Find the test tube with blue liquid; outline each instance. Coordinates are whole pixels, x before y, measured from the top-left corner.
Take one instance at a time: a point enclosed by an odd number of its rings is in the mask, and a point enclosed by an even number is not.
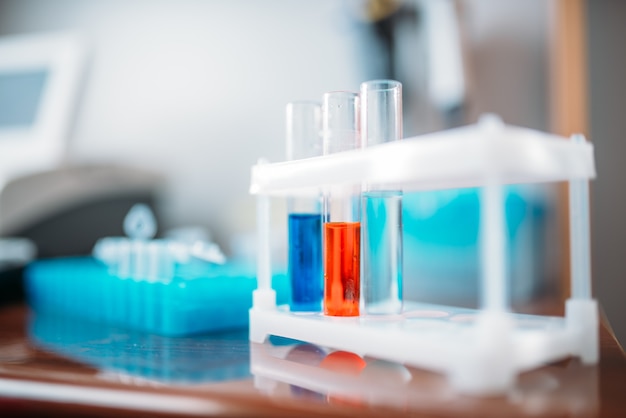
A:
[[[358,316],[360,312],[360,248],[361,232],[360,185],[356,186],[336,186],[325,192],[324,205],[324,314],[331,316]],[[322,111],[323,141],[324,155],[360,148],[359,121],[359,93],[339,91],[325,93]]]
[[[403,258],[402,235],[402,190],[390,190],[381,185],[366,184],[362,195],[363,215],[362,223],[363,233],[363,269],[362,278],[363,308],[366,314],[399,314],[402,310],[402,268]],[[394,80],[372,80],[360,84],[361,108],[361,128],[362,148],[402,139],[402,84]]]
[[[292,292],[290,310],[303,312],[321,312],[323,291],[322,247],[322,229],[321,196],[305,197],[290,197],[288,201],[288,271]],[[287,105],[286,118],[287,160],[294,160],[318,156],[322,154],[321,126],[321,107],[319,103],[313,102],[292,102]]]

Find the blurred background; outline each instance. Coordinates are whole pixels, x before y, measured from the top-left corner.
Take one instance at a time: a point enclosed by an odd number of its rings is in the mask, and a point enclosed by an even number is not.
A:
[[[595,143],[598,179],[592,183],[593,287],[620,340],[626,340],[625,277],[620,257],[626,254],[625,191],[620,181],[625,175],[620,156],[626,155],[626,145],[620,138],[626,119],[621,114],[626,96],[624,40],[626,5],[618,1],[516,0],[321,0],[315,1],[253,0],[0,0],[0,37],[50,36],[71,30],[81,68],[74,75],[75,90],[62,136],[63,150],[51,166],[25,173],[0,173],[5,185],[0,197],[0,233],[6,236],[27,236],[36,242],[41,257],[89,252],[98,236],[121,234],[122,217],[134,201],[150,202],[158,217],[160,235],[172,229],[210,236],[232,259],[251,260],[254,256],[255,201],[248,193],[251,166],[262,156],[272,162],[284,160],[284,112],[287,102],[303,99],[321,100],[324,91],[357,89],[363,80],[392,77],[404,83],[404,137],[475,122],[481,113],[494,112],[507,123],[566,135],[582,131]],[[410,299],[476,305],[478,205],[476,189],[411,194],[405,198],[405,294]],[[512,298],[517,307],[527,305],[541,297],[564,298],[568,292],[567,224],[566,197],[563,184],[507,188],[507,212]],[[285,220],[280,201],[275,203],[276,263],[284,262]],[[9,155],[0,142],[0,154]]]

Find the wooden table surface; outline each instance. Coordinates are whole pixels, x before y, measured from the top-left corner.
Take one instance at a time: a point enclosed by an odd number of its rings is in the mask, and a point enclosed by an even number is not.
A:
[[[626,356],[604,320],[601,325],[601,360],[598,366],[583,366],[574,359],[563,361],[521,375],[515,388],[505,396],[489,398],[468,397],[454,393],[440,375],[388,363],[374,368],[348,353],[330,363],[317,348],[279,341],[263,344],[249,343],[246,330],[183,338],[167,338],[71,320],[33,314],[25,305],[19,303],[0,307],[0,416],[132,416],[148,414],[152,416],[267,416],[271,417],[346,416],[494,416],[567,416],[584,417],[605,416],[626,417]],[[309,388],[297,386],[287,381],[290,372],[311,383]],[[262,372],[274,368],[286,376],[285,381],[267,379]],[[284,366],[284,352],[292,353],[293,366]]]

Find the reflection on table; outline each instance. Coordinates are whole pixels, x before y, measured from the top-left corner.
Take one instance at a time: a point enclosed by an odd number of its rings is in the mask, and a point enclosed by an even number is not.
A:
[[[171,384],[191,384],[226,381],[249,378],[248,333],[246,329],[185,337],[167,337],[114,327],[109,325],[85,321],[75,317],[31,314],[28,328],[29,336],[33,343],[40,348],[89,365],[101,370],[106,373],[144,379]]]
[[[444,377],[434,373],[406,367],[400,364],[374,359],[343,351],[335,351],[293,340],[272,339],[264,344],[250,343],[250,365],[257,389],[268,396],[278,398],[288,397],[321,403],[359,406],[363,408],[384,407],[404,411],[436,412],[444,415],[461,413],[479,407],[483,416],[551,415],[566,416],[594,416],[598,414],[599,404],[598,367],[581,365],[577,360],[569,360],[522,374],[513,390],[505,396],[489,398],[478,398],[459,395],[451,390]]]
[[[444,376],[344,351],[337,351],[292,340],[272,338],[264,344],[249,343],[247,330],[173,338],[162,337],[85,322],[75,318],[31,315],[25,306],[0,309],[0,409],[4,413],[7,407],[36,414],[71,415],[72,411],[92,415],[124,412],[129,418],[140,412],[176,416],[223,414],[272,417],[343,416],[379,417],[387,416],[596,416],[614,412],[619,416],[626,406],[620,385],[626,371],[624,354],[603,325],[602,362],[596,367],[581,366],[576,360],[561,361],[521,375],[515,388],[503,397],[485,398],[462,396],[452,390]]]

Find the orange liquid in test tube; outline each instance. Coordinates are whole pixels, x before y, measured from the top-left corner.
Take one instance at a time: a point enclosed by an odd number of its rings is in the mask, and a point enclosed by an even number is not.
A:
[[[325,247],[324,268],[324,314],[332,316],[359,316],[360,284],[360,222],[329,222],[324,224],[324,243]]]

